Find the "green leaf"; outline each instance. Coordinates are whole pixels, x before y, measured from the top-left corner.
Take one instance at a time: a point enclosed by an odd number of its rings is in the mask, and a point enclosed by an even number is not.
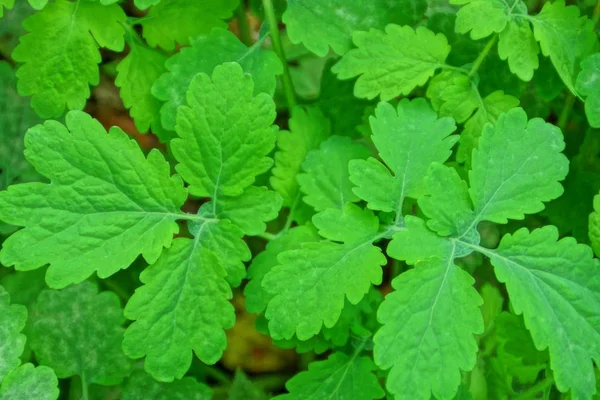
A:
[[[589,216],[589,237],[591,244],[593,250],[596,255],[600,254],[600,195],[596,195],[593,200],[593,206],[594,210]]]
[[[500,115],[519,105],[519,99],[504,93],[500,90],[494,92],[483,98],[477,111],[464,125],[464,129],[460,137],[459,145],[456,158],[458,162],[470,164],[473,150],[478,147],[479,139],[483,131],[484,126],[488,123],[495,124]]]
[[[273,189],[283,197],[284,205],[290,207],[294,205],[299,195],[299,185],[296,178],[309,151],[318,148],[322,141],[329,137],[331,132],[330,122],[318,107],[298,107],[292,110],[292,116],[289,121],[289,131],[279,131],[277,138],[277,150],[274,156],[274,165],[270,182]]]
[[[42,10],[47,4],[49,0],[28,0],[29,5],[36,10]]]
[[[164,247],[169,246],[173,236],[179,229],[175,220],[183,214],[179,210],[187,196],[179,177],[171,177],[168,164],[158,150],[152,150],[146,158],[136,143],[118,128],[113,128],[108,135],[101,124],[83,112],[73,111],[66,116],[66,127],[55,121],[48,121],[29,130],[26,136],[26,157],[42,175],[50,179],[50,184],[28,183],[11,186],[7,191],[0,192],[0,219],[13,225],[26,227],[7,239],[0,254],[1,263],[8,266],[15,265],[17,270],[32,270],[50,263],[46,281],[52,287],[59,288],[82,281],[96,271],[102,279],[128,266],[141,254],[150,263],[155,261]]]
[[[0,179],[0,189],[5,189],[11,184],[18,182],[26,182],[38,180],[39,176],[31,165],[24,157],[24,143],[23,138],[27,129],[41,121],[30,107],[27,100],[19,96],[16,89],[16,78],[11,66],[5,62],[0,62]]]
[[[124,29],[122,25],[125,21],[126,15],[118,5],[104,6],[95,2],[85,1],[75,3],[64,0],[56,0],[42,11],[35,14],[24,21],[24,27],[30,33],[22,37],[19,44],[12,54],[13,59],[23,64],[17,71],[19,95],[32,96],[31,105],[42,118],[58,117],[63,114],[65,107],[69,109],[82,109],[90,95],[89,85],[96,85],[100,82],[97,64],[102,60],[98,47],[104,47],[116,51],[122,51],[124,47]]]
[[[473,287],[474,279],[454,263],[455,247],[442,259],[434,258],[416,264],[415,268],[402,274],[392,282],[395,291],[388,295],[379,309],[378,318],[383,325],[374,338],[374,360],[381,369],[391,369],[387,379],[387,388],[398,399],[429,399],[432,393],[437,398],[453,398],[461,382],[461,371],[469,371],[475,366],[478,346],[473,334],[483,334],[483,322],[479,308],[482,303],[481,297]]]
[[[166,250],[158,261],[150,266],[141,274],[140,279],[144,285],[137,290],[126,306],[125,314],[128,319],[136,320],[127,330],[123,344],[123,349],[129,357],[138,359],[145,356],[145,368],[155,379],[167,382],[182,378],[192,363],[192,349],[202,361],[212,364],[219,360],[227,344],[224,330],[233,327],[235,316],[233,307],[229,302],[231,290],[225,278],[226,272],[215,256],[203,244],[201,235],[193,239],[177,238],[170,248]]]
[[[590,125],[595,128],[600,128],[600,53],[595,53],[584,59],[581,63],[581,71],[577,77],[576,88],[579,94],[586,97],[585,107],[586,115]]]
[[[176,167],[177,172],[190,184],[189,189],[191,194],[201,197],[211,197],[215,202],[219,196],[238,196],[254,182],[256,176],[268,170],[272,164],[272,159],[266,157],[274,147],[277,127],[272,125],[275,118],[275,106],[270,96],[264,93],[253,95],[254,87],[252,77],[244,73],[239,64],[233,63],[226,63],[215,68],[211,77],[203,73],[195,76],[187,93],[187,105],[179,108],[177,114],[177,133],[179,137],[171,141],[172,151],[179,163]]]
[[[15,1],[16,0],[0,0],[0,18],[2,18],[4,14],[4,8],[6,8],[8,10],[12,9],[14,7]]]
[[[387,251],[389,256],[399,260],[405,260],[407,264],[414,265],[419,262],[434,258],[443,259],[452,252],[452,245],[449,241],[445,240],[427,228],[426,223],[420,218],[408,214],[405,218],[405,228],[394,234],[393,239],[388,246]]]
[[[359,0],[346,1],[340,0],[293,0],[288,2],[287,10],[283,14],[282,19],[286,26],[288,35],[293,43],[301,43],[312,52],[322,57],[327,55],[330,46],[336,54],[345,54],[351,47],[351,39],[354,31],[363,31],[371,28],[382,29],[389,23],[395,23],[399,25],[413,25],[421,20],[427,8],[427,2],[423,0],[374,0],[366,2]]]
[[[452,117],[456,122],[461,123],[467,120],[472,115],[473,111],[479,107],[481,101],[478,90],[469,77],[465,74],[454,71],[443,71],[432,79],[427,89],[426,95],[431,99],[432,107],[438,112],[441,117]]]
[[[415,87],[424,85],[439,67],[443,65],[451,49],[444,35],[436,34],[422,26],[415,29],[408,26],[401,27],[397,25],[389,24],[384,31],[372,29],[367,32],[358,31],[353,34],[353,41],[358,48],[349,51],[331,70],[341,79],[347,79],[359,76],[355,86],[354,93],[357,97],[371,99],[379,95],[382,101],[387,101],[399,95],[408,95]]]
[[[508,2],[501,0],[450,0],[450,4],[463,5],[457,13],[456,24],[456,32],[462,34],[469,32],[472,39],[477,40],[488,36],[494,33],[499,33],[503,31],[511,19],[511,14],[515,6],[511,7]],[[526,12],[526,6],[522,1],[518,0],[513,3],[518,6],[517,10],[524,7]]]
[[[152,89],[152,94],[161,100],[166,102],[161,109],[161,119],[163,127],[168,130],[175,130],[177,109],[181,106],[186,104],[186,93],[194,77],[201,73],[211,75],[216,66],[226,62],[238,62],[244,71],[252,76],[254,83],[254,94],[264,92],[270,95],[274,93],[276,82],[276,75],[282,74],[282,66],[277,56],[272,51],[260,49],[264,39],[260,40],[251,47],[246,46],[232,33],[224,29],[213,29],[210,33],[191,39],[191,46],[184,49],[169,59],[166,64],[167,71],[157,80]]]
[[[175,48],[175,44],[186,45],[190,43],[190,38],[208,33],[214,28],[224,28],[228,25],[224,22],[231,17],[235,9],[239,4],[239,0],[204,0],[200,2],[193,0],[163,0],[150,8],[146,17],[140,20],[143,30],[143,36],[152,47],[158,46],[170,51]],[[147,6],[151,0],[146,0],[142,6]]]
[[[539,41],[543,54],[551,59],[553,64],[564,83],[573,94],[577,94],[575,87],[575,81],[579,64],[585,56],[589,54],[597,40],[593,23],[585,16],[581,17],[578,6],[565,6],[565,0],[556,0],[558,1],[545,3],[540,13],[531,19],[534,29],[535,39]]]
[[[142,371],[135,371],[132,375],[123,389],[123,393],[122,400],[145,400],[149,399],[158,400],[176,399],[197,400],[210,400],[212,396],[210,388],[191,377],[187,377],[172,383],[164,383],[156,381],[149,375]]]
[[[312,150],[307,156],[302,165],[304,172],[296,176],[302,192],[306,195],[303,198],[304,202],[314,207],[318,212],[331,208],[342,209],[347,202],[356,202],[360,200],[352,191],[352,184],[349,179],[348,164],[353,159],[365,159],[370,153],[366,147],[353,141],[348,137],[333,136],[323,142],[318,150]]]
[[[254,257],[248,271],[249,282],[246,286],[244,291],[247,311],[254,313],[262,313],[265,309],[271,297],[265,288],[262,287],[263,278],[268,273],[278,264],[278,255],[285,251],[300,249],[304,243],[313,242],[317,242],[320,238],[316,231],[312,225],[302,225],[293,228],[268,243],[265,250]]]
[[[150,129],[162,138],[159,112],[162,103],[151,94],[152,85],[165,70],[165,62],[167,58],[163,53],[146,47],[135,39],[129,40],[130,48],[129,54],[118,64],[115,85],[120,88],[120,95],[126,108],[130,108],[130,115],[134,120],[136,127],[140,132],[145,133]]]
[[[473,168],[469,174],[471,186],[469,193],[475,208],[475,221],[487,220],[498,223],[506,223],[508,219],[523,219],[525,215],[540,212],[544,207],[543,202],[547,202],[560,196],[564,190],[558,181],[563,180],[568,172],[568,159],[561,153],[565,145],[560,129],[537,118],[528,121],[525,112],[518,108],[501,115],[495,126],[487,125],[479,142],[479,147],[473,151]]]
[[[142,10],[144,10],[150,7],[151,6],[157,5],[162,0],[134,0],[134,3],[136,7]]]
[[[406,197],[417,198],[425,194],[424,177],[431,162],[444,162],[451,154],[451,147],[458,141],[458,136],[450,135],[455,129],[454,121],[450,118],[439,118],[424,99],[407,100],[403,98],[396,109],[388,103],[380,103],[370,120],[373,133],[372,139],[379,152],[380,157],[386,165],[375,159],[350,161],[350,180],[357,186],[353,192],[366,201],[371,209],[397,213],[397,219],[400,220],[399,211]]]
[[[340,352],[336,352],[329,356],[327,360],[310,363],[307,371],[301,372],[285,384],[289,394],[278,396],[276,400],[302,400],[311,398],[318,399],[361,399],[368,400],[382,398],[385,394],[373,372],[376,368],[373,362],[369,357],[360,355],[360,351],[356,351],[352,356]]]
[[[11,305],[9,295],[1,285],[0,287],[0,325],[2,328],[0,331],[0,342],[2,345],[0,348],[0,381],[1,383],[8,373],[18,367],[21,362],[19,358],[23,351],[26,338],[21,332],[25,326],[27,318],[27,311],[25,307],[20,305]]]
[[[517,75],[522,81],[530,81],[533,77],[534,72],[539,66],[538,55],[540,51],[529,24],[526,20],[514,19],[509,22],[504,30],[499,34],[498,53],[501,59],[508,60],[508,64],[511,72]],[[488,22],[486,18],[481,21]]]
[[[378,220],[369,209],[364,211],[350,202],[342,209],[328,209],[312,218],[321,235],[330,240],[344,242],[341,244],[328,241],[303,244],[301,249],[287,251],[279,254],[278,259],[280,264],[267,273],[263,280],[262,286],[272,295],[265,314],[269,322],[269,330],[273,339],[290,339],[295,333],[300,340],[306,340],[317,334],[323,326],[332,327],[339,319],[346,298],[353,304],[357,304],[368,291],[372,284],[380,284],[382,277],[381,265],[385,264],[386,260],[379,249],[371,244],[377,239]]]
[[[55,400],[59,397],[58,380],[53,370],[44,366],[35,367],[31,364],[25,364],[10,372],[4,379],[0,388],[0,399],[5,400],[19,400],[24,399],[47,400]]]
[[[238,369],[235,374],[233,382],[228,392],[228,400],[267,400],[270,398],[261,388],[256,385],[246,376],[242,370]]]
[[[536,347],[540,350],[549,348],[556,385],[560,391],[565,392],[571,388],[574,399],[589,399],[595,391],[594,366],[591,360],[600,361],[600,328],[598,324],[600,317],[600,264],[589,247],[577,244],[573,238],[565,238],[558,241],[558,230],[550,225],[530,232],[525,228],[503,238],[497,250],[488,251],[498,279],[506,285],[515,312],[524,316],[525,324],[530,331]]]
[[[122,326],[124,322],[123,314],[118,297],[112,292],[98,293],[95,283],[86,282],[61,290],[45,290],[40,295],[31,317],[33,325],[30,342],[39,363],[51,367],[61,379],[76,376],[83,377],[87,382],[108,385],[118,384],[129,374],[131,363],[123,353],[121,346],[124,330]]]

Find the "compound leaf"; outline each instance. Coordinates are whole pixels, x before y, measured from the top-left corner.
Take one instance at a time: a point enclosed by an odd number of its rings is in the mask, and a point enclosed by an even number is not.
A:
[[[256,176],[268,170],[272,164],[272,159],[267,157],[274,146],[277,127],[272,125],[275,117],[275,106],[270,96],[265,93],[253,94],[254,88],[252,77],[244,73],[241,66],[235,63],[225,63],[215,68],[211,77],[203,73],[195,76],[187,93],[187,106],[183,106],[178,109],[176,130],[179,137],[171,141],[172,150],[179,163],[175,169],[190,184],[189,189],[191,194],[201,197],[211,197],[215,202],[219,196],[239,196],[245,188],[252,184]]]
[[[123,353],[121,346],[124,330],[122,326],[125,321],[119,299],[113,292],[105,292],[99,293],[95,283],[86,282],[61,290],[45,290],[40,295],[31,317],[33,321],[30,342],[39,363],[51,367],[61,379],[77,375],[85,378],[87,382],[108,385],[118,384],[129,374],[131,363]]]
[[[398,212],[406,197],[417,198],[425,194],[424,177],[431,162],[445,162],[451,154],[451,147],[458,141],[458,136],[450,135],[455,129],[454,121],[448,117],[439,119],[436,114],[424,99],[409,100],[404,98],[395,109],[390,103],[380,103],[375,110],[375,115],[370,120],[373,133],[372,139],[385,165],[373,158],[351,161],[349,167],[351,181],[357,186],[353,192],[367,202],[369,208],[389,212]]]
[[[282,74],[282,66],[277,56],[272,51],[261,49],[262,39],[250,47],[245,46],[233,33],[224,29],[213,29],[209,34],[196,37],[191,39],[191,46],[183,49],[166,62],[167,72],[158,78],[152,89],[152,95],[165,102],[161,109],[161,121],[164,128],[171,131],[175,130],[177,109],[181,106],[186,104],[186,93],[194,77],[200,73],[211,75],[215,67],[226,62],[238,62],[244,71],[252,76],[254,84],[254,95],[262,92],[273,95],[276,84],[276,75]]]
[[[225,278],[227,272],[212,253],[204,244],[201,235],[193,239],[177,238],[173,243],[154,264],[150,266],[141,274],[140,279],[144,285],[137,290],[126,306],[125,313],[127,318],[135,321],[126,331],[123,347],[128,357],[137,358],[145,357],[145,369],[156,379],[167,382],[182,378],[192,362],[192,349],[200,359],[211,364],[219,360],[227,344],[224,330],[233,327],[235,316],[233,307],[230,303],[231,290]]]
[[[399,95],[408,95],[415,87],[424,85],[439,67],[443,65],[450,51],[450,47],[444,35],[434,33],[430,30],[422,26],[415,29],[408,26],[401,26],[390,24],[384,30],[371,29],[367,32],[359,31],[354,33],[353,40],[358,48],[349,51],[331,70],[341,79],[347,79],[359,76],[355,86],[354,94],[358,97],[371,99],[379,95],[382,101],[387,101]]]
[[[48,121],[29,130],[25,138],[27,158],[41,174],[50,179],[51,183],[28,183],[11,186],[7,191],[0,192],[0,219],[13,225],[26,227],[4,241],[0,259],[5,266],[15,265],[18,270],[32,270],[50,263],[46,280],[50,286],[59,288],[84,280],[95,271],[103,278],[129,266],[140,253],[151,263],[157,259],[163,247],[170,246],[173,234],[178,232],[177,218],[182,214],[179,210],[187,196],[180,177],[171,177],[168,164],[158,150],[153,150],[146,158],[136,143],[118,128],[113,128],[108,135],[101,124],[83,112],[73,111],[66,115],[66,127],[55,121]]]
[[[31,105],[42,118],[58,117],[63,114],[65,106],[69,109],[82,109],[90,95],[89,85],[97,85],[99,81],[99,73],[97,65],[102,59],[97,47],[105,47],[111,50],[120,51],[124,48],[124,29],[122,25],[127,17],[118,4],[105,6],[91,1],[72,2],[64,0],[57,0],[44,9],[25,20],[23,25],[29,34],[21,37],[19,44],[12,54],[13,59],[24,64],[17,71],[19,95],[32,96]]]
[[[524,227],[513,234],[504,236],[497,250],[486,252],[490,257],[498,279],[506,285],[515,312],[524,316],[525,324],[530,331],[536,347],[540,350],[549,348],[551,364],[558,389],[565,392],[571,388],[574,399],[589,399],[595,391],[594,367],[592,360],[597,363],[600,358],[600,276],[600,264],[588,246],[577,244],[573,238],[558,239],[558,230],[551,225],[530,232]]]
[[[154,0],[154,4],[149,10],[147,16],[140,21],[143,28],[143,36],[152,47],[158,46],[169,51],[175,49],[175,44],[186,45],[190,43],[190,38],[208,33],[215,27],[224,28],[228,25],[223,21],[231,17],[235,9],[239,4],[239,0],[204,0],[200,2],[196,0],[162,0],[159,4]],[[142,6],[147,6],[152,0],[146,0]]]
[[[286,387],[289,393],[275,398],[280,400],[329,399],[342,399],[351,398],[368,400],[382,398],[385,394],[378,382],[377,376],[372,372],[377,368],[372,360],[365,356],[360,356],[360,352],[356,352],[351,356],[341,352],[335,352],[329,356],[327,360],[310,363],[307,371],[301,372],[286,383]]]
[[[353,141],[348,137],[332,136],[321,144],[320,148],[309,152],[302,165],[304,172],[296,177],[304,194],[303,201],[313,207],[318,211],[322,211],[331,208],[342,209],[347,202],[356,202],[360,200],[352,191],[352,184],[349,179],[348,164],[353,159],[365,159],[370,153],[366,147]]]
[[[453,398],[461,382],[461,370],[470,371],[476,364],[478,346],[473,334],[483,334],[483,321],[479,307],[482,303],[481,297],[473,287],[474,279],[454,263],[455,250],[453,246],[444,259],[434,258],[417,263],[415,268],[402,274],[391,283],[395,290],[387,296],[378,311],[378,319],[384,325],[374,336],[374,360],[381,369],[391,369],[387,379],[387,388],[398,399],[429,399],[432,393],[437,398]]]
[[[356,31],[363,31],[371,28],[382,29],[389,23],[395,23],[399,25],[413,25],[421,20],[427,8],[427,2],[423,0],[374,0],[366,2],[359,0],[346,1],[342,0],[293,0],[288,2],[287,10],[283,14],[282,19],[286,26],[288,35],[293,43],[302,43],[312,52],[322,57],[327,55],[330,45],[335,53],[342,55],[347,52],[351,47],[352,34]]]

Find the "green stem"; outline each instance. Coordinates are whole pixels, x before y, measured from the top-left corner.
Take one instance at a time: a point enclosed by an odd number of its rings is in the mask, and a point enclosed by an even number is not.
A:
[[[570,114],[573,108],[576,98],[569,90],[565,103],[558,120],[557,126],[564,132],[569,119]]]
[[[535,385],[524,392],[515,397],[513,400],[529,400],[539,393],[542,392],[553,385],[554,381],[552,377],[546,377],[543,381],[539,382]]]
[[[82,397],[83,400],[89,400],[89,392],[87,380],[86,381],[85,373],[82,373],[81,376]]]
[[[401,266],[400,261],[396,259],[392,259],[391,270],[391,276],[392,280],[400,274],[401,270]]]
[[[274,240],[277,236],[277,235],[271,233],[265,232],[257,235],[256,236],[264,239],[268,241]]]
[[[231,385],[231,377],[216,367],[211,366],[199,363],[197,367],[203,375],[213,378],[215,381],[227,386]]]
[[[488,42],[482,50],[478,57],[477,58],[474,62],[470,70],[468,75],[471,76],[475,75],[475,74],[478,70],[485,59],[496,42],[499,35],[495,34]]]
[[[272,0],[262,0],[265,14],[268,22],[274,49],[280,59],[283,66],[283,83],[285,95],[289,109],[291,110],[296,104],[295,91],[291,78],[287,61],[282,44],[278,26],[278,22],[276,18]]]
[[[253,42],[252,35],[250,28],[250,25],[248,20],[246,11],[245,2],[241,2],[240,6],[237,8],[236,13],[241,41],[247,46],[251,46]]]

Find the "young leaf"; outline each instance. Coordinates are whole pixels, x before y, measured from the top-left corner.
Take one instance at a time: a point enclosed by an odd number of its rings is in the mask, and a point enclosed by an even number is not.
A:
[[[358,196],[367,202],[370,209],[396,213],[399,219],[399,211],[406,197],[419,198],[425,191],[423,178],[431,162],[444,162],[451,154],[451,148],[459,138],[451,134],[455,129],[454,121],[450,118],[439,118],[424,99],[409,100],[403,98],[396,109],[388,103],[380,103],[375,111],[375,116],[370,119],[373,134],[372,138],[385,165],[373,158],[351,161],[349,165],[350,179],[356,186],[353,190]]]
[[[478,89],[467,75],[454,71],[445,71],[435,76],[429,83],[426,94],[431,99],[432,107],[438,112],[441,117],[451,116],[458,123],[464,123],[480,105],[481,100]]]
[[[204,0],[200,2],[196,0],[163,0],[159,3],[154,0],[154,5],[150,8],[146,17],[140,21],[143,28],[143,36],[152,47],[158,46],[166,50],[174,50],[175,44],[188,45],[191,38],[210,32],[215,27],[223,28],[227,26],[224,21],[232,16],[234,9],[239,5],[239,0]],[[146,6],[153,0],[145,0],[141,6]]]
[[[483,323],[479,307],[482,303],[480,296],[473,287],[474,279],[454,263],[455,247],[453,246],[444,258],[431,258],[416,264],[415,268],[404,273],[393,281],[394,292],[388,295],[378,311],[378,319],[383,325],[374,338],[375,345],[374,354],[377,365],[384,369],[392,368],[387,379],[387,388],[398,399],[429,399],[431,392],[437,398],[453,398],[461,381],[461,370],[469,372],[476,364],[477,343],[472,334],[483,334]]]
[[[336,54],[344,55],[351,47],[351,39],[354,32],[372,28],[383,29],[389,23],[395,23],[399,25],[413,25],[421,20],[427,8],[427,2],[423,0],[372,0],[367,2],[359,0],[344,1],[340,0],[294,0],[288,2],[287,10],[283,14],[282,19],[286,26],[288,35],[293,43],[302,43],[312,52],[322,57],[327,55],[330,46]]]
[[[273,189],[283,197],[285,206],[292,207],[299,197],[299,185],[296,178],[309,151],[318,148],[322,141],[331,135],[331,124],[318,107],[298,107],[292,110],[292,116],[289,121],[289,131],[279,131],[277,138],[277,150],[274,156],[274,165],[270,182]]]
[[[564,83],[573,94],[577,94],[575,87],[575,81],[579,64],[584,57],[588,55],[597,39],[594,32],[593,23],[584,16],[580,17],[579,9],[575,6],[565,6],[565,0],[556,0],[558,1],[545,3],[540,13],[531,19],[534,29],[535,39],[539,41],[543,54],[551,59],[553,64]]]
[[[590,125],[595,128],[600,128],[600,53],[595,53],[584,59],[581,64],[581,71],[577,77],[576,88],[579,94],[586,97],[585,104],[585,112]]]
[[[226,62],[238,62],[244,71],[252,76],[255,85],[253,90],[255,94],[264,92],[270,95],[274,93],[276,82],[275,76],[282,73],[282,66],[277,56],[272,51],[260,49],[264,40],[260,40],[251,47],[246,46],[232,33],[224,29],[213,29],[210,34],[204,35],[191,39],[191,46],[184,49],[169,59],[166,64],[167,72],[162,75],[155,83],[152,89],[152,94],[159,99],[166,102],[161,109],[161,121],[164,128],[171,131],[175,129],[177,108],[186,104],[186,93],[194,77],[201,73],[211,75],[215,67]]]
[[[21,362],[19,358],[23,351],[26,338],[21,332],[25,326],[27,318],[27,311],[25,307],[20,305],[10,305],[10,297],[3,287],[0,285],[0,325],[2,328],[0,331],[0,342],[2,345],[0,348],[0,381],[1,383],[8,373],[19,366]]]
[[[220,196],[239,196],[244,189],[252,184],[256,176],[268,170],[272,164],[272,159],[267,157],[274,145],[277,128],[272,126],[275,116],[275,106],[270,96],[264,93],[253,95],[254,87],[252,77],[244,73],[240,65],[235,63],[226,63],[215,68],[211,77],[203,73],[197,75],[193,80],[187,93],[187,106],[183,106],[178,109],[176,130],[179,137],[171,142],[173,152],[179,163],[175,168],[189,185],[190,194],[201,197],[211,197],[215,203]]]
[[[591,397],[595,390],[594,367],[592,361],[600,361],[600,329],[597,322],[600,318],[600,262],[594,258],[589,247],[577,244],[573,238],[566,238],[559,241],[556,227],[548,226],[531,232],[524,228],[503,238],[497,250],[488,252],[499,280],[505,283],[515,312],[524,315],[526,326],[531,332],[536,347],[541,350],[548,346],[557,387],[564,392],[571,389],[574,398],[583,399]]]
[[[508,60],[508,64],[511,72],[515,74],[523,81],[530,81],[533,77],[534,72],[539,66],[538,55],[540,51],[528,21],[516,18],[510,21],[505,28],[499,35],[498,52],[501,59]]]
[[[33,326],[30,340],[37,359],[42,365],[50,366],[59,378],[66,378],[77,375],[85,379],[87,383],[96,383],[106,385],[118,384],[129,374],[131,363],[123,353],[121,346],[124,330],[122,326],[125,321],[118,297],[112,292],[99,293],[95,284],[88,282],[60,290],[46,290],[41,293],[32,314]]]
[[[369,154],[369,150],[364,146],[353,142],[348,137],[333,136],[323,142],[318,150],[314,150],[309,153],[302,165],[304,172],[297,176],[297,180],[304,195],[303,200],[317,211],[321,211],[331,208],[341,209],[349,202],[356,202],[360,200],[352,191],[352,185],[349,179],[348,164],[353,159],[365,159]]]
[[[59,397],[58,380],[55,374],[51,368],[43,366],[34,367],[32,364],[25,364],[10,372],[5,378],[0,387],[0,399],[7,400],[27,399],[46,400],[54,400]]]
[[[171,399],[202,400],[210,400],[212,396],[210,388],[202,383],[198,383],[194,378],[187,377],[172,383],[164,383],[156,381],[149,375],[142,371],[137,371],[132,374],[124,388],[122,400]]]
[[[308,370],[300,373],[285,384],[290,394],[278,396],[276,400],[302,400],[311,398],[318,399],[361,399],[368,400],[382,398],[385,394],[373,372],[376,368],[372,360],[368,357],[360,355],[360,351],[356,351],[352,356],[339,352],[335,352],[326,360],[309,363]]]
[[[457,13],[456,22],[456,32],[463,34],[469,32],[472,39],[477,40],[488,36],[494,33],[499,33],[503,31],[511,19],[513,10],[527,13],[526,5],[521,0],[517,0],[510,4],[502,0],[450,0],[450,4],[463,5]]]
[[[355,86],[354,93],[357,97],[371,99],[379,95],[382,101],[389,100],[399,95],[408,95],[415,87],[424,85],[437,69],[443,65],[450,51],[450,47],[444,35],[436,34],[422,26],[415,29],[408,26],[401,26],[390,24],[385,28],[385,32],[377,29],[371,29],[367,32],[358,31],[353,34],[353,41],[358,48],[349,51],[331,70],[341,79],[347,79],[359,76]]]
[[[129,42],[130,48],[129,54],[118,64],[115,85],[120,88],[120,95],[126,108],[130,108],[130,115],[134,120],[136,127],[140,132],[145,133],[150,129],[164,141],[160,121],[159,111],[162,103],[151,94],[152,85],[165,70],[165,62],[167,58],[163,53],[146,47],[138,39],[130,38]]]
[[[373,241],[379,238],[377,234],[379,223],[371,211],[364,211],[354,204],[349,203],[342,209],[328,209],[312,218],[321,235],[333,241],[338,241],[344,244],[326,241],[305,244],[298,250],[292,250],[281,253],[278,257],[279,265],[274,268],[264,277],[262,285],[272,296],[265,314],[269,322],[269,330],[273,339],[290,339],[295,333],[300,340],[306,340],[317,334],[323,326],[332,327],[339,319],[346,298],[353,304],[357,304],[368,291],[372,284],[380,284],[382,277],[381,267],[386,261],[379,248],[372,245]]]
[[[170,248],[166,250],[158,261],[149,267],[141,274],[140,279],[145,285],[138,289],[128,303],[125,312],[127,319],[136,320],[126,331],[123,347],[127,355],[132,358],[140,358],[146,356],[145,369],[155,378],[161,381],[170,382],[175,378],[180,379],[188,369],[192,360],[192,348],[200,359],[207,363],[214,363],[219,360],[227,344],[224,330],[233,327],[235,319],[234,309],[228,301],[231,297],[231,290],[225,279],[226,272],[223,267],[209,250],[203,247],[201,239],[198,235],[195,239],[177,238]]]
[[[91,1],[72,2],[64,0],[56,0],[43,10],[24,21],[24,28],[31,33],[22,37],[19,44],[12,54],[13,59],[23,64],[17,71],[19,95],[32,96],[31,105],[42,118],[58,117],[63,114],[65,106],[69,109],[82,109],[90,95],[89,85],[98,85],[99,75],[97,64],[102,60],[98,48],[105,47],[111,50],[120,51],[124,48],[124,29],[121,24],[125,22],[126,16],[122,9],[116,4],[106,6]]]
[[[84,280],[95,271],[103,278],[129,266],[141,252],[148,262],[154,262],[164,247],[169,246],[173,236],[179,229],[175,220],[183,214],[179,210],[186,198],[186,192],[179,177],[171,177],[168,165],[158,150],[152,150],[146,159],[136,143],[118,128],[113,128],[108,135],[101,124],[83,112],[73,111],[66,116],[66,127],[55,121],[48,121],[29,130],[26,136],[26,157],[42,175],[50,179],[50,184],[28,183],[11,186],[7,191],[0,192],[0,218],[9,224],[26,227],[4,241],[0,259],[5,266],[15,265],[18,270],[32,270],[50,263],[46,281],[52,287],[59,288]]]

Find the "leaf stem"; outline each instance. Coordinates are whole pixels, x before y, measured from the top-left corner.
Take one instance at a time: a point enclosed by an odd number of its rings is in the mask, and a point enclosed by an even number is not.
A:
[[[296,105],[296,100],[294,87],[291,78],[287,61],[284,50],[282,45],[281,38],[275,13],[272,0],[262,0],[265,14],[268,22],[274,49],[281,61],[283,68],[283,78],[282,76],[284,91],[288,106],[290,110]]]
[[[569,90],[565,103],[558,120],[557,126],[564,132],[569,119],[570,114],[573,108],[576,98]]]
[[[482,50],[475,61],[474,62],[468,74],[470,77],[474,75],[478,70],[485,59],[496,42],[498,38],[498,34],[495,34],[488,42]]]
[[[277,235],[271,233],[265,232],[257,235],[256,236],[264,239],[268,241],[275,240],[273,239],[277,238]]]
[[[250,25],[248,20],[246,11],[245,2],[242,1],[240,5],[236,10],[236,16],[238,23],[239,30],[241,41],[247,46],[251,46],[253,42],[252,34],[250,29]]]
[[[89,400],[89,390],[87,380],[85,376],[85,373],[82,373],[81,376],[82,397],[82,400]]]
[[[534,397],[538,393],[542,392],[553,385],[554,381],[552,377],[548,376],[546,378],[517,396],[512,400],[528,400]]]

